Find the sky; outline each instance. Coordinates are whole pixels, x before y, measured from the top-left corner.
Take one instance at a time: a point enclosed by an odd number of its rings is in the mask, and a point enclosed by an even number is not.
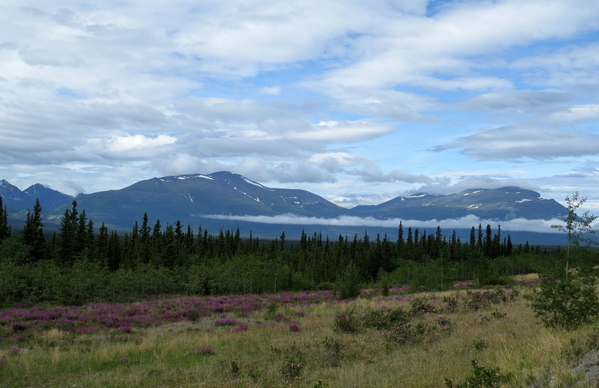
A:
[[[0,177],[23,190],[36,182],[71,195],[124,188],[140,180],[162,176],[233,171],[270,187],[307,189],[343,207],[380,203],[400,195],[421,192],[448,194],[472,188],[524,187],[565,204],[564,197],[578,190],[587,199],[586,208],[599,212],[599,2],[595,0],[496,0],[428,1],[424,0],[316,1],[309,0],[81,1],[3,0],[0,4]]]

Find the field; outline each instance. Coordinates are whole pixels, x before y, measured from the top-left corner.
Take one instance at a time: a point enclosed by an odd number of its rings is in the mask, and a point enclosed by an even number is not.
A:
[[[584,373],[573,369],[578,359],[599,346],[597,331],[592,326],[571,332],[543,328],[524,297],[535,284],[533,277],[514,286],[469,290],[467,284],[457,285],[455,290],[436,293],[415,293],[404,287],[392,287],[387,297],[379,290],[369,290],[356,299],[341,301],[328,291],[215,297],[159,296],[142,300],[112,302],[100,301],[77,307],[55,306],[17,306],[0,312],[0,387],[389,387],[446,387],[445,379],[452,379],[455,386],[474,376],[473,359],[481,372],[492,372],[498,387],[525,387],[596,386],[584,381]]]

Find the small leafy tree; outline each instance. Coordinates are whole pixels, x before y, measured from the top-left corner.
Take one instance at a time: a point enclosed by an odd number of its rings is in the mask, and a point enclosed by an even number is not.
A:
[[[361,278],[358,267],[351,261],[346,268],[343,274],[337,283],[338,292],[341,299],[351,299],[356,298],[360,295],[361,291]]]
[[[566,197],[568,212],[564,225],[552,225],[552,227],[566,233],[568,238],[568,244],[564,258],[556,261],[554,266],[540,271],[540,275],[543,280],[531,297],[531,307],[547,327],[563,328],[567,330],[572,330],[595,319],[599,314],[599,299],[595,292],[597,281],[597,274],[594,266],[583,263],[575,269],[571,269],[571,260],[580,258],[584,252],[581,242],[585,242],[587,246],[595,242],[585,235],[594,232],[592,224],[597,217],[586,212],[580,217],[576,211],[586,202],[586,198],[580,198],[576,191],[571,197]]]

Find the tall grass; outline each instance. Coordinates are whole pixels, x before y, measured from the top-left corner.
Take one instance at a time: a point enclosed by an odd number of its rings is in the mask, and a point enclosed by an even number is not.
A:
[[[54,328],[40,329],[26,335],[15,333],[9,324],[0,325],[3,336],[0,349],[0,387],[259,387],[443,387],[445,378],[461,381],[470,373],[471,360],[513,375],[505,387],[546,386],[566,386],[579,378],[570,372],[572,361],[597,345],[597,334],[590,325],[573,333],[546,329],[538,322],[522,296],[475,310],[465,307],[468,294],[461,290],[452,292],[363,297],[345,303],[320,302],[310,305],[280,305],[275,308],[262,307],[251,312],[233,311],[197,319],[147,327],[132,327],[127,334],[115,328],[104,327],[89,332]],[[417,341],[401,343],[391,340],[388,331],[362,325],[356,334],[339,331],[335,325],[336,316],[351,310],[358,320],[368,311],[403,308],[408,313],[418,305],[414,300],[425,301],[436,308],[437,312],[412,315],[414,323],[432,324],[441,315],[451,323],[451,330],[445,334],[428,333]],[[444,296],[460,300],[460,306],[454,311],[444,310]],[[248,326],[246,330],[235,330],[236,325],[217,325],[217,320],[227,318]],[[289,330],[292,323],[301,330]]]

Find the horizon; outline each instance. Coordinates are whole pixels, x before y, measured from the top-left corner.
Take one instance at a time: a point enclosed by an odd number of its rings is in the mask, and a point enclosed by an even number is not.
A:
[[[69,195],[75,199],[81,195],[88,195],[106,191],[121,190],[140,182],[155,179],[161,179],[171,177],[175,178],[185,176],[208,176],[221,173],[228,173],[241,176],[242,177],[250,180],[266,188],[273,189],[296,189],[310,191],[299,187],[282,187],[268,186],[252,179],[232,171],[221,170],[209,173],[189,173],[177,175],[156,176],[137,181],[127,186],[88,193],[78,193],[75,195],[68,194],[55,189],[50,186],[40,182],[34,183],[24,188],[16,186],[6,179],[0,177],[0,181],[5,181],[23,192],[36,185],[40,185],[48,189],[60,192],[62,194]],[[312,193],[321,197],[330,202],[343,208],[350,209],[360,206],[371,206],[376,205],[401,197],[408,197],[412,195],[424,194],[429,195],[439,195],[448,196],[471,190],[493,190],[512,187],[524,190],[536,191],[518,186],[510,185],[504,185],[490,188],[480,187],[473,187],[462,189],[459,191],[450,193],[422,192],[409,192],[397,195],[397,196],[378,203],[360,204],[353,205],[352,207],[346,207],[342,205],[339,205],[332,201],[317,193]],[[546,198],[541,195],[542,198],[558,201],[556,198]]]
[[[500,226],[505,231],[513,233],[522,233],[561,234],[552,225],[561,224],[564,220],[555,218],[548,220],[538,219],[515,218],[503,220],[480,218],[472,214],[456,218],[439,219],[435,218],[426,220],[403,218],[376,218],[366,215],[361,216],[351,215],[345,215],[333,217],[325,217],[303,216],[292,214],[281,214],[273,216],[257,216],[206,214],[200,224],[209,220],[213,220],[236,223],[240,225],[259,224],[266,228],[277,225],[293,228],[300,226],[314,229],[323,228],[331,230],[338,228],[365,228],[365,232],[369,230],[396,229],[400,222],[409,227],[432,230],[440,226],[444,230],[468,230],[477,225],[490,225],[494,227]],[[265,186],[242,175],[227,171],[221,171],[208,174],[184,174],[151,178],[147,180],[169,178],[192,177],[203,177],[207,178],[211,175],[222,173],[237,175],[251,184],[255,184],[268,190],[277,188]],[[492,189],[471,188],[464,191],[495,190],[502,188]],[[141,214],[138,218],[130,222],[140,222]],[[352,210],[357,206],[351,208],[340,206],[345,209]],[[545,198],[536,191],[543,199],[554,200],[550,198]],[[81,197],[77,196],[71,199],[76,200]],[[151,212],[147,212],[148,216],[152,216]],[[520,189],[514,186],[504,186]],[[456,195],[462,192],[448,194]],[[79,195],[93,195],[93,193]],[[429,195],[438,195],[436,194],[425,193]]]

